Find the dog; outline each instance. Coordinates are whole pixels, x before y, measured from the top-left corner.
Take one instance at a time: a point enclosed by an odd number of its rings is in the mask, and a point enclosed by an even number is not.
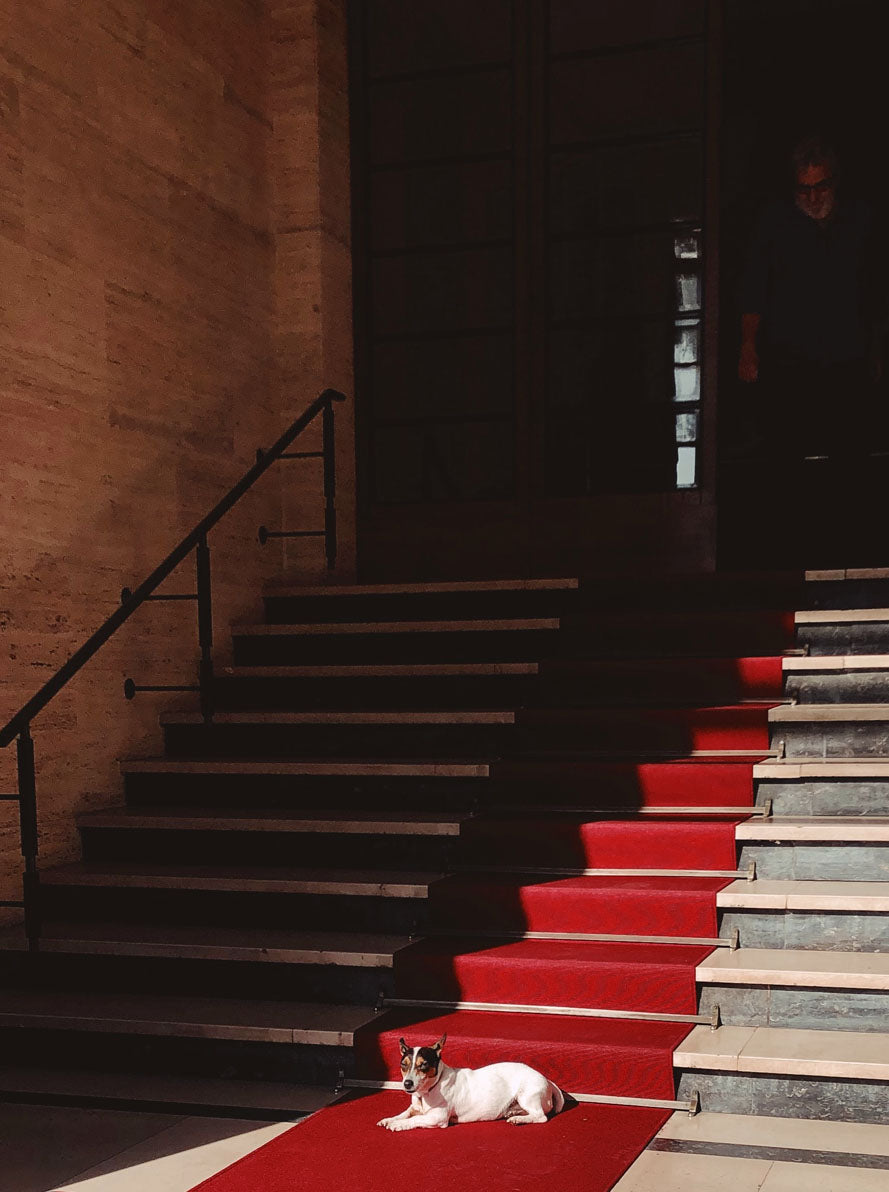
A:
[[[450,1124],[504,1119],[514,1125],[543,1123],[564,1108],[566,1098],[562,1091],[538,1071],[522,1063],[502,1062],[475,1069],[450,1067],[442,1061],[441,1055],[447,1036],[443,1035],[432,1047],[408,1047],[404,1039],[400,1039],[403,1087],[411,1096],[411,1104],[402,1114],[380,1120],[378,1125],[394,1132],[422,1128],[445,1128]]]

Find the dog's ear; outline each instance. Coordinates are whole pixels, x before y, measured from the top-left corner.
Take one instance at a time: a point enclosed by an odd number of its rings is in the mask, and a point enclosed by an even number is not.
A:
[[[447,1038],[447,1034],[443,1034],[441,1038],[434,1044],[434,1050],[440,1054],[443,1048]]]
[[[402,1055],[403,1056],[409,1054],[412,1050],[405,1042],[404,1038],[400,1038],[399,1043]]]

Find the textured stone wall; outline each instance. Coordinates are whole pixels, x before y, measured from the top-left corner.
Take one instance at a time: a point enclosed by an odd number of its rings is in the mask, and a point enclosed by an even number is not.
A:
[[[344,73],[344,33],[338,4],[270,5],[258,0],[0,0],[0,724],[18,708],[114,609],[121,587],[138,583],[212,506],[324,384],[350,388],[348,217],[332,218],[335,205],[348,204]],[[120,798],[117,758],[158,751],[157,714],[171,698],[145,695],[128,705],[121,696],[125,674],[144,682],[192,682],[197,652],[193,605],[176,603],[145,606],[35,722],[43,863],[77,854],[74,812]],[[256,545],[256,527],[281,523],[281,478],[287,466],[288,518],[317,518],[320,472],[311,464],[279,465],[212,536],[217,655],[224,662],[228,621],[256,616],[262,578],[281,573],[282,551]],[[13,805],[0,805],[0,898],[18,896],[18,842]],[[352,446],[343,420],[344,569],[350,566],[348,498]],[[0,793],[13,789],[13,750],[0,752]],[[168,592],[194,589],[190,562],[167,585]],[[330,47],[315,43],[325,22],[334,28]],[[336,141],[330,155],[319,146],[329,127]],[[289,561],[310,575],[312,558]]]
[[[269,102],[274,128],[272,155],[273,223],[276,242],[276,310],[275,341],[284,409],[291,409],[294,398],[306,388],[331,386],[345,392],[351,400],[337,409],[338,534],[340,543],[337,571],[342,579],[354,575],[355,537],[355,461],[353,406],[348,81],[345,0],[269,0],[271,21]],[[322,522],[320,461],[292,463],[284,484],[284,516],[289,529],[318,528]],[[286,551],[287,570],[302,578],[323,578],[325,566],[321,541],[297,540]]]

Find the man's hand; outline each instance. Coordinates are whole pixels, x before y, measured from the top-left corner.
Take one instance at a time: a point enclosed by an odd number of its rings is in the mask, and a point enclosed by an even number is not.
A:
[[[738,376],[741,381],[747,384],[757,382],[759,377],[759,358],[755,344],[743,344],[740,353],[738,369]]]

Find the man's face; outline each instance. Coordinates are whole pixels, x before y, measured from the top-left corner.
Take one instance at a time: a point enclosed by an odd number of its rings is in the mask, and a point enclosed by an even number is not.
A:
[[[833,212],[836,201],[835,181],[825,165],[818,164],[805,167],[797,171],[795,182],[795,200],[797,208],[808,217],[817,221],[827,219]]]

